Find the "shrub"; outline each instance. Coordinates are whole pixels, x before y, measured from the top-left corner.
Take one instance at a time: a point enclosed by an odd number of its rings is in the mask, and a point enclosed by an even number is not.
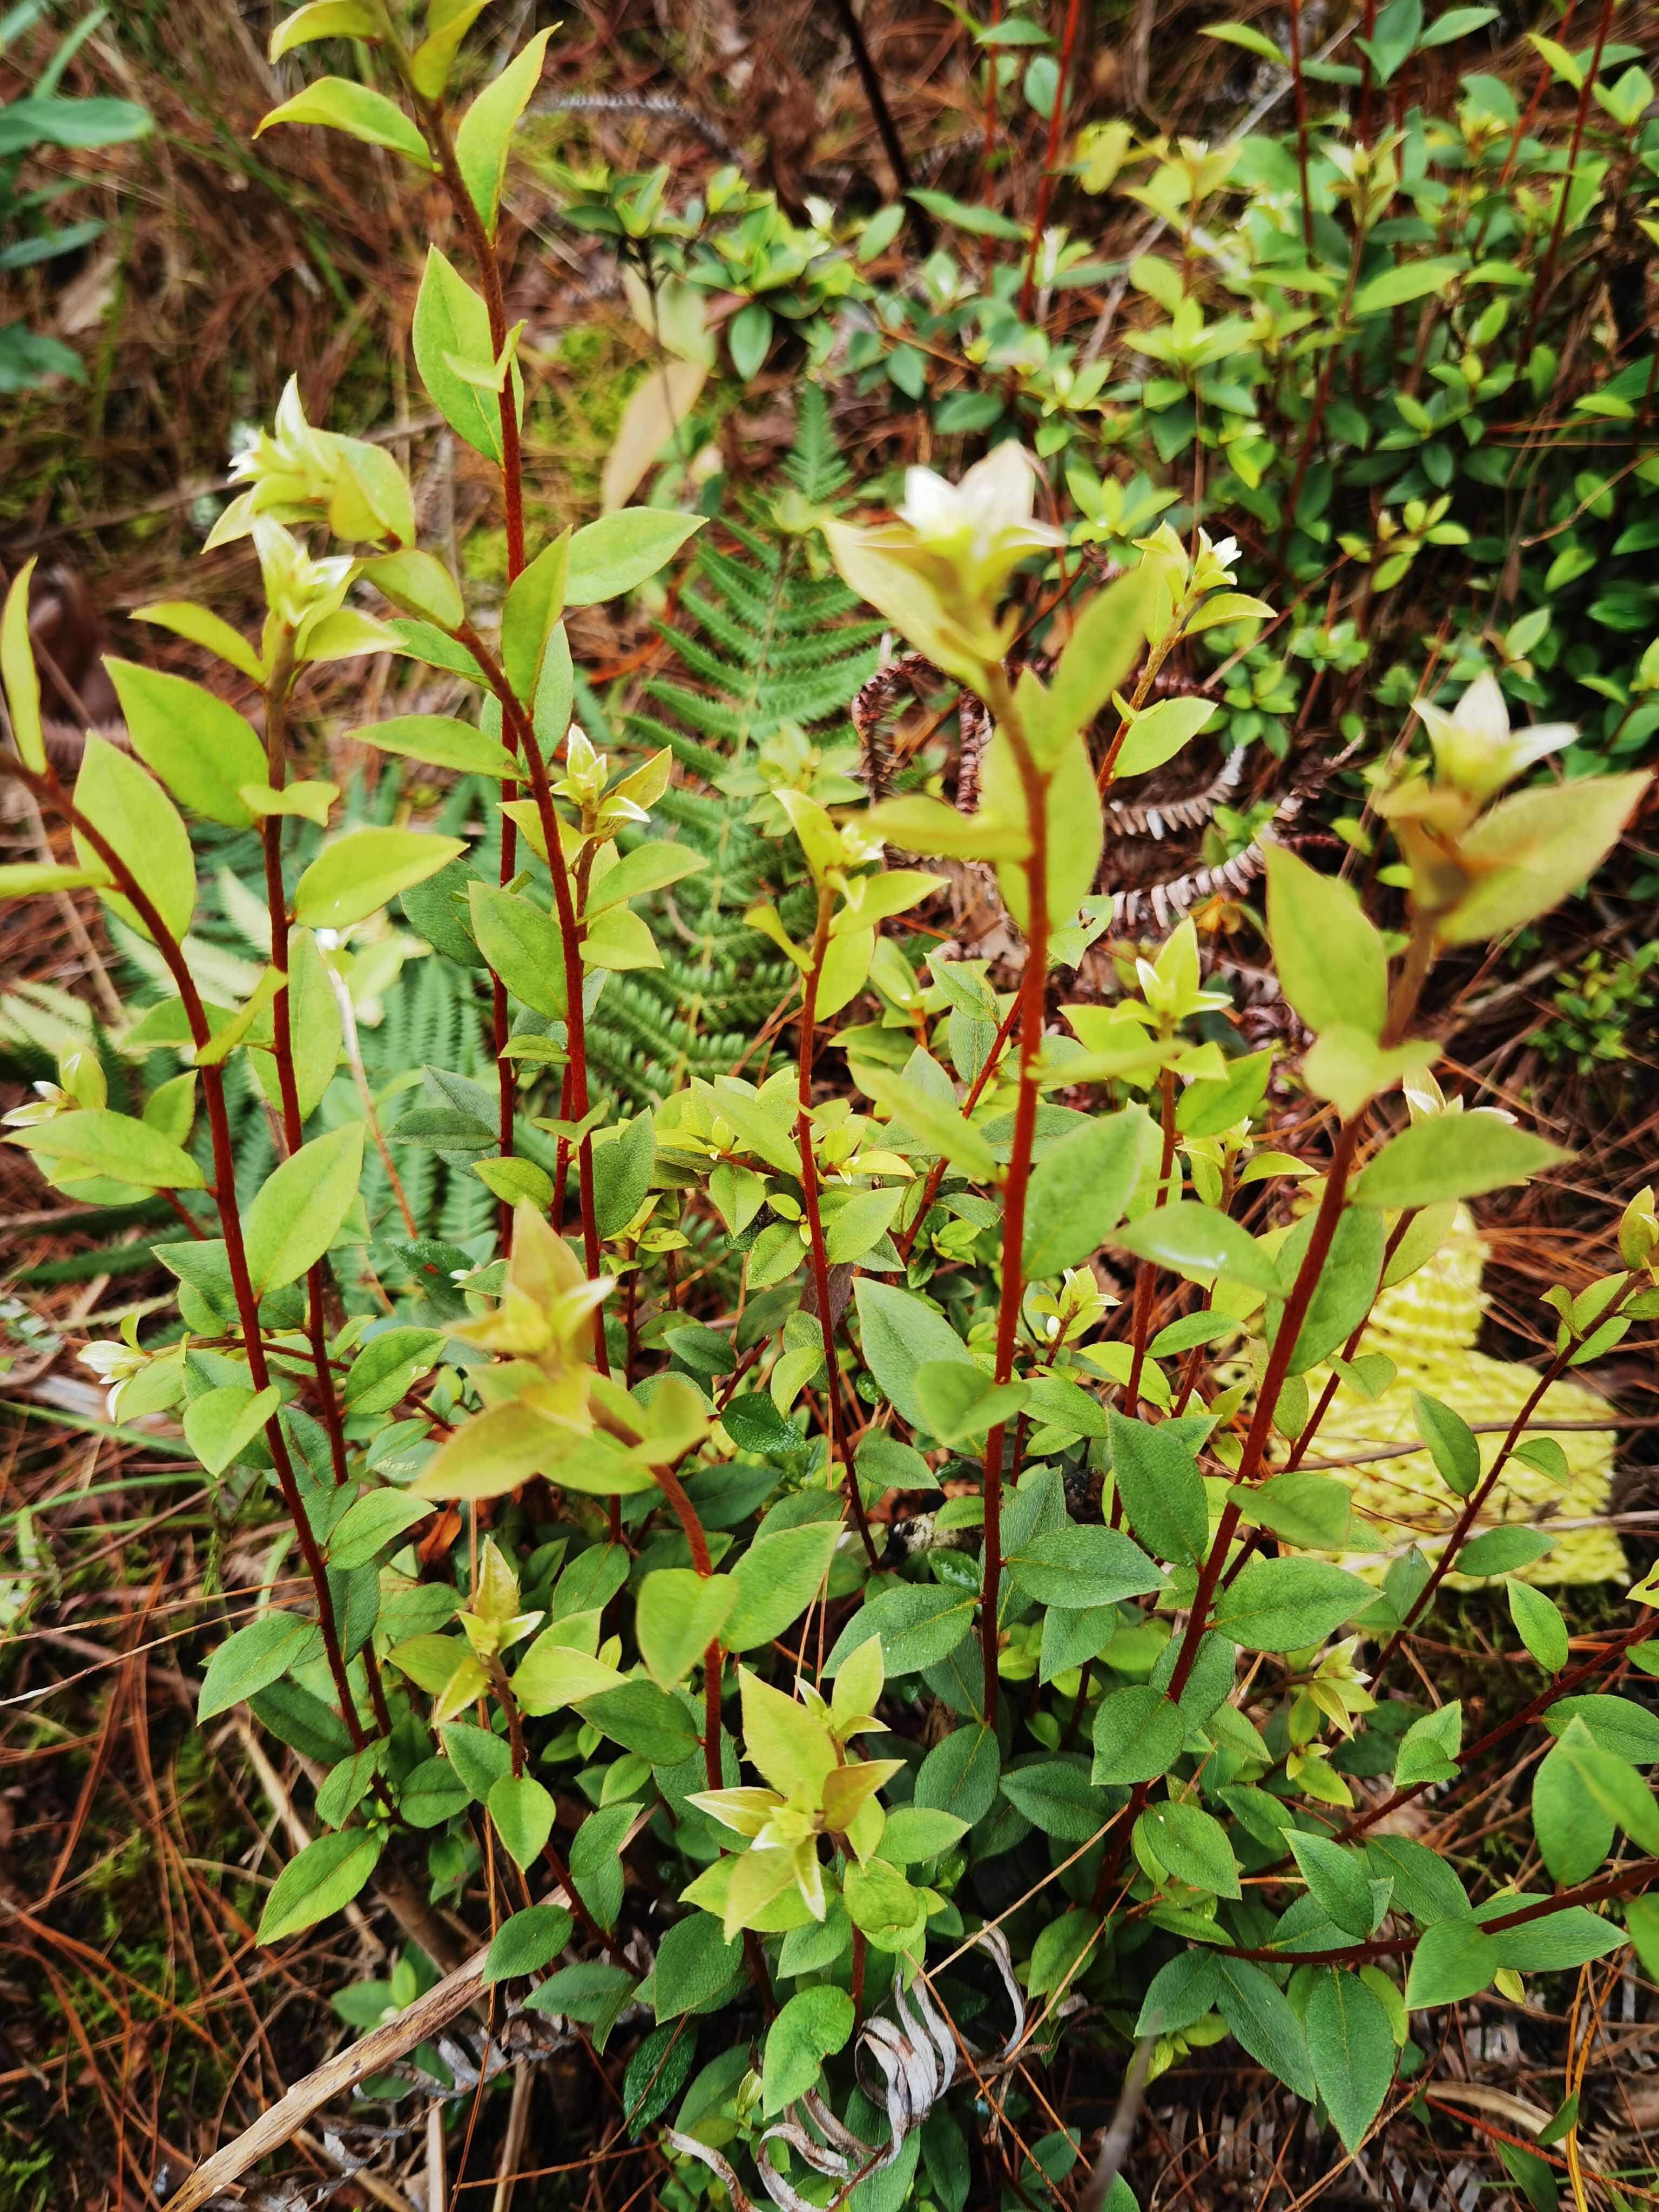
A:
[[[1510,1460],[1553,1470],[1526,1408],[1491,1453],[1451,1407],[1418,1394],[1421,1446],[1462,1505],[1440,1556],[1399,1549],[1377,1584],[1340,1561],[1395,1547],[1310,1454],[1338,1385],[1375,1396],[1395,1371],[1364,1340],[1378,1291],[1429,1263],[1463,1201],[1547,1174],[1565,1156],[1497,1108],[1441,1095],[1418,1006],[1440,951],[1508,935],[1568,897],[1609,852],[1646,784],[1639,774],[1520,785],[1570,727],[1515,729],[1493,679],[1416,705],[1429,755],[1377,781],[1407,890],[1403,932],[1284,845],[1268,848],[1266,938],[1306,1051],[1242,1050],[1188,919],[1126,970],[1120,996],[1050,1005],[1111,918],[1097,893],[1107,792],[1193,744],[1209,710],[1151,683],[1182,641],[1273,615],[1237,584],[1235,546],[1149,526],[1052,637],[1048,675],[1018,659],[1015,580],[1050,563],[1066,533],[1036,519],[1036,465],[1007,441],[954,483],[918,469],[886,523],[822,519],[840,577],[994,722],[971,812],[920,788],[859,807],[770,785],[811,888],[800,924],[750,912],[799,976],[796,1059],[764,1079],[696,1075],[629,1119],[592,1091],[586,1036],[606,978],[661,962],[637,902],[708,864],[704,853],[643,834],[670,786],[667,750],[618,769],[580,728],[565,611],[620,596],[660,570],[698,520],[641,507],[527,544],[518,436],[522,386],[492,237],[510,135],[540,69],[544,33],[451,124],[442,94],[466,9],[409,53],[377,8],[318,0],[277,34],[373,39],[405,98],[324,77],[267,118],[348,129],[434,174],[469,237],[471,277],[431,250],[412,334],[431,404],[501,474],[509,582],[492,637],[416,532],[410,487],[385,450],[307,423],[292,386],[213,538],[252,538],[270,608],[257,643],[185,600],[143,610],[260,688],[264,731],[181,678],[113,662],[136,759],[92,737],[71,792],[46,757],[20,578],[0,637],[19,781],[70,831],[75,859],[7,870],[11,896],[92,886],[172,983],[126,1045],[181,1063],[129,1113],[95,1054],[75,1051],[12,1133],[58,1189],[106,1205],[164,1194],[191,1234],[165,1247],[181,1327],[96,1348],[118,1420],[173,1410],[205,1471],[275,1492],[309,1594],[256,1610],[211,1656],[199,1718],[239,1705],[320,1767],[313,1841],[270,1887],[259,1940],[283,1943],[406,1863],[494,1940],[451,1990],[453,2014],[496,1981],[605,2049],[626,2042],[631,2124],[661,2130],[682,2201],[761,2181],[781,2205],[856,2189],[861,2209],[920,2191],[957,2212],[972,2192],[973,2090],[1058,2047],[1081,1995],[1091,2040],[1139,2077],[1227,2033],[1358,2148],[1420,2052],[1412,2014],[1636,1944],[1656,1971],[1654,1715],[1602,1686],[1625,1656],[1651,1668],[1650,1611],[1574,1656],[1559,1607],[1527,1580],[1548,1532],[1481,1522]],[[477,718],[407,714],[354,732],[381,752],[490,781],[501,815],[496,881],[471,867],[464,839],[407,824],[354,827],[286,868],[286,824],[330,825],[339,791],[294,771],[289,732],[307,669],[390,651],[472,684]],[[336,1071],[356,1061],[350,987],[394,898],[490,978],[492,1086],[441,1068],[393,1126]],[[1466,1741],[1461,1707],[1395,1695],[1404,1646],[1449,1571],[1501,1583],[1534,1670],[1522,1701]],[[1534,1778],[1533,1827],[1553,1890],[1480,1895],[1389,1817],[1435,1788],[1453,1806],[1540,1727],[1553,1740]],[[215,1004],[197,980],[195,823],[258,833],[270,961],[240,1006]],[[364,1160],[414,1144],[475,1171],[500,1203],[492,1250],[459,1251],[363,1212]],[[1557,1310],[1538,1393],[1659,1310],[1659,1223],[1648,1190],[1625,1210],[1611,1272]],[[943,880],[914,859],[989,870],[1024,951],[1018,989],[894,935]],[[240,1196],[226,1082],[240,1064],[281,1121],[283,1158]],[[917,1040],[897,1067],[839,1019],[871,988]],[[550,1168],[526,1149],[518,1112],[554,1084]],[[901,1555],[890,1507],[944,1497]],[[1053,2179],[1082,2149],[1063,2130],[1030,2152]],[[955,2026],[1011,2017],[962,2068]],[[842,1039],[855,1081],[824,1092],[817,1062]],[[1107,1252],[1134,1285],[1117,1314],[1094,1265]],[[1127,2203],[1110,2137],[1094,2198]],[[1307,1102],[1288,1138],[1269,1084]],[[704,1290],[676,1273],[696,1238]]]

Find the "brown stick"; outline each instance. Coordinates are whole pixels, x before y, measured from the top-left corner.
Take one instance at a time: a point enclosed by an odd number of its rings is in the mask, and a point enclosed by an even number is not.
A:
[[[170,2202],[171,2212],[196,2212],[262,2159],[281,2148],[324,2106],[352,2091],[362,2081],[392,2064],[477,2002],[483,1990],[483,1949],[398,2014],[307,2075],[246,2130],[197,2167]]]

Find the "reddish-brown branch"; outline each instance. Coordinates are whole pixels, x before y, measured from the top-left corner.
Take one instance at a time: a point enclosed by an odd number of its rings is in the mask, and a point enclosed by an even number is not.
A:
[[[797,1064],[796,1136],[809,1240],[811,1264],[825,1364],[825,1419],[828,1465],[833,1467],[839,1453],[843,1463],[843,1495],[859,1531],[872,1571],[880,1566],[853,1461],[847,1449],[840,1412],[838,1364],[834,1340],[835,1328],[811,1118],[811,1091],[817,994],[827,948],[834,902],[834,893],[820,886],[817,918],[808,969],[804,977]]]
[[[1017,992],[1001,1020],[986,1060],[972,1082],[961,1109],[964,1117],[970,1116],[994,1073],[1004,1048],[1019,1015],[1022,1000]],[[908,1261],[922,1224],[935,1200],[949,1166],[949,1160],[942,1157],[929,1172],[920,1202],[909,1226],[896,1243],[900,1258]]]
[[[1370,1681],[1373,1695],[1413,1625],[1429,1606],[1455,1561],[1456,1556],[1547,1391],[1571,1365],[1578,1345],[1571,1340],[1559,1351],[1537,1381],[1508,1430],[1490,1470],[1466,1499],[1450,1536],[1432,1566],[1431,1573],[1380,1655]],[[1598,1327],[1616,1317],[1624,1302],[1645,1277],[1633,1271],[1598,1321]]]
[[[1031,848],[1024,866],[1027,905],[1026,963],[1020,986],[1018,1089],[1005,1195],[1001,1276],[994,1379],[1000,1386],[1012,1378],[1022,1291],[1025,1209],[1034,1146],[1038,1093],[1036,1074],[1044,1020],[1048,942],[1048,789],[1013,713],[1012,696],[998,702],[998,715],[1014,751],[1024,795]],[[988,1434],[983,1462],[984,1530],[981,1626],[985,1721],[994,1724],[997,1703],[1004,1425],[1000,1424]]]
[[[178,941],[128,865],[100,830],[80,811],[52,769],[38,774],[13,757],[0,763],[27,786],[37,800],[47,802],[100,859],[149,935],[178,989],[194,1046],[199,1050],[210,1038],[210,1029],[197,985]],[[217,1208],[252,1386],[257,1393],[270,1388],[270,1375],[259,1328],[257,1301],[248,1269],[235,1191],[234,1165],[221,1066],[210,1063],[200,1068],[214,1163],[213,1199]],[[355,1749],[367,1742],[349,1688],[324,1560],[304,1507],[284,1432],[276,1415],[265,1425],[264,1436],[313,1589],[325,1655]]]
[[[1080,0],[1067,0],[1053,106],[1051,111],[1030,245],[1018,310],[1022,321],[1030,318],[1035,297],[1036,267],[1051,203],[1066,103],[1066,95],[1081,13]]]

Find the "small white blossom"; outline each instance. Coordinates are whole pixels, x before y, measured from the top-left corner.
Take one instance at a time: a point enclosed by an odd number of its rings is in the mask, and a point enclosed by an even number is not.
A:
[[[1491,797],[1534,762],[1571,744],[1577,734],[1574,724],[1540,724],[1511,733],[1508,707],[1494,675],[1483,671],[1449,713],[1425,700],[1416,701],[1413,709],[1427,728],[1440,779],[1481,800]]]

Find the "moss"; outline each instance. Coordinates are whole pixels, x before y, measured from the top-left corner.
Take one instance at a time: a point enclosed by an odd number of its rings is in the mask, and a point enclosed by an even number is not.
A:
[[[469,580],[504,585],[507,574],[507,539],[504,527],[486,527],[470,530],[459,546],[459,558],[463,574]]]

